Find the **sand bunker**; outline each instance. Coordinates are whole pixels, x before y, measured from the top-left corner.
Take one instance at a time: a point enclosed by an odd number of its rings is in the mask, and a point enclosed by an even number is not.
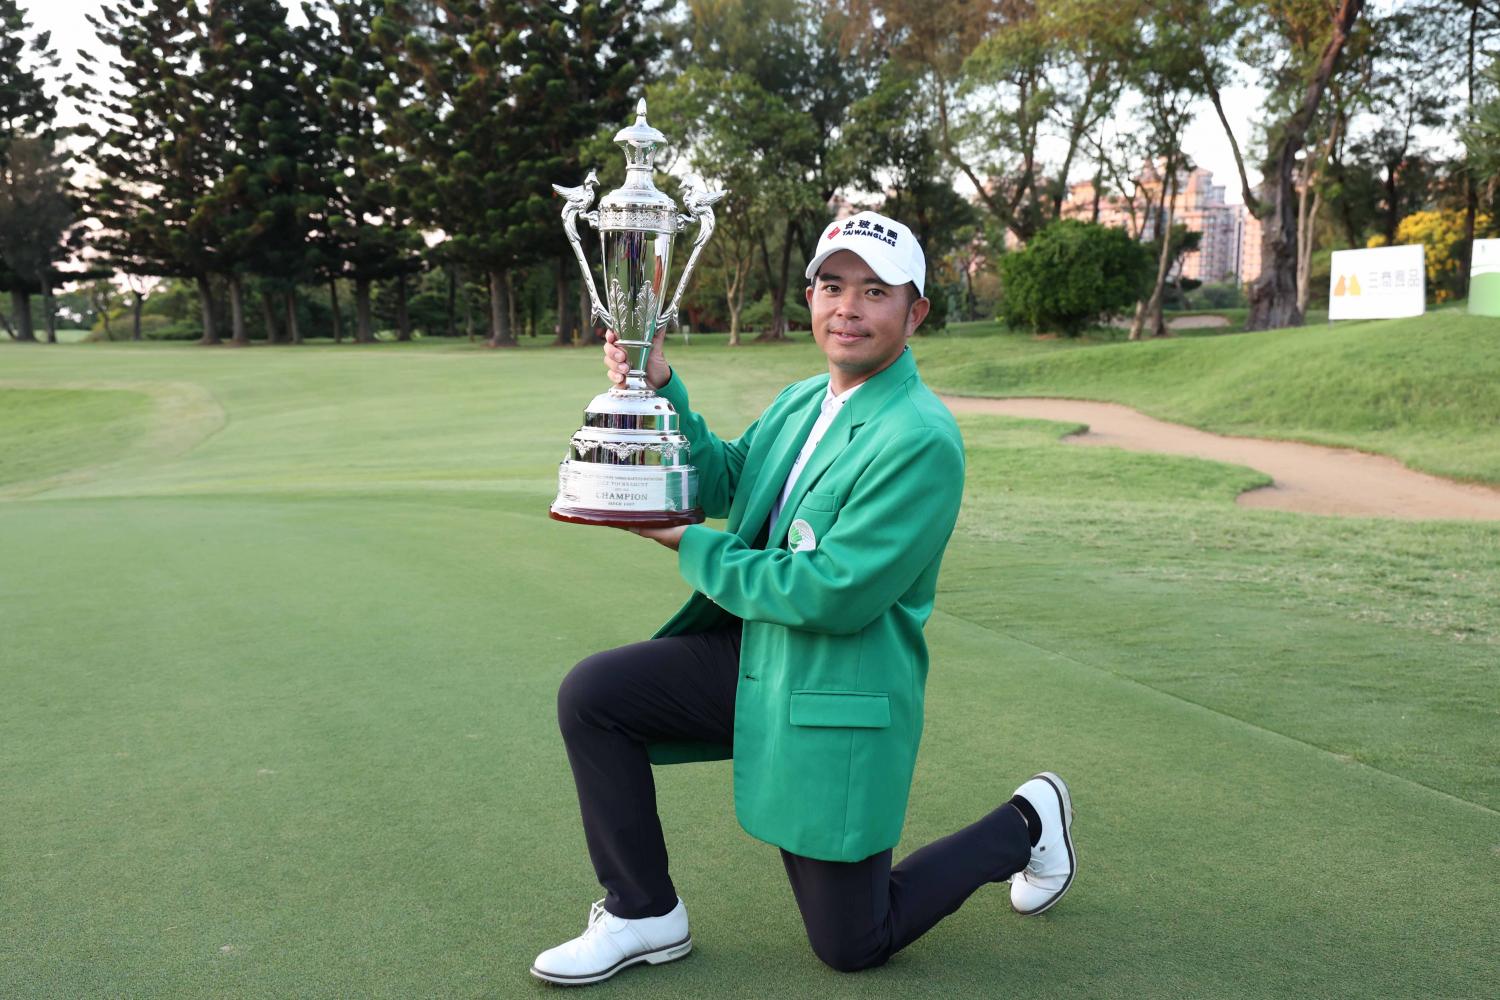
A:
[[[1087,424],[1088,429],[1067,439],[1076,444],[1111,446],[1130,450],[1191,456],[1250,467],[1272,476],[1273,485],[1241,494],[1236,500],[1240,505],[1316,514],[1407,519],[1500,520],[1500,489],[1456,482],[1411,470],[1394,459],[1351,450],[1291,442],[1218,435],[1152,418],[1123,405],[1079,400],[1040,398],[993,399],[943,396],[944,401],[954,413],[980,413]]]

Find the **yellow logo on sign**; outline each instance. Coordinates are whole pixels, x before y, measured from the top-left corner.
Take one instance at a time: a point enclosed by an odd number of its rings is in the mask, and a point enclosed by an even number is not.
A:
[[[1350,275],[1347,279],[1347,283],[1345,277],[1340,276],[1333,292],[1334,296],[1339,297],[1347,295],[1352,296],[1359,296],[1361,293],[1361,288],[1356,275]]]

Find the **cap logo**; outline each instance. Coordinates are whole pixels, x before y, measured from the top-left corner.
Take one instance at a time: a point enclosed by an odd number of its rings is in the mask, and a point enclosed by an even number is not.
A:
[[[839,227],[836,224],[825,236],[826,239],[831,239],[837,236],[840,231]]]
[[[889,246],[896,247],[898,240],[898,232],[893,228],[888,229],[880,225],[872,225],[871,221],[867,219],[855,220],[851,219],[842,226],[842,234],[846,236],[861,236],[872,237],[880,240]],[[832,237],[835,233],[831,232],[828,236]]]

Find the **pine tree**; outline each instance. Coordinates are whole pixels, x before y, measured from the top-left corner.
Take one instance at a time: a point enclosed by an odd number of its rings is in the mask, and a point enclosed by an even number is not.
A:
[[[371,291],[373,283],[396,277],[404,290],[404,277],[420,269],[420,235],[412,225],[410,181],[421,176],[421,168],[405,158],[388,140],[389,130],[376,105],[375,94],[393,79],[370,32],[385,4],[382,0],[325,0],[319,9],[305,4],[309,22],[307,37],[313,87],[304,95],[325,144],[320,151],[321,174],[327,181],[327,210],[316,236],[316,270],[329,284],[337,337],[341,321],[337,308],[337,282],[342,276],[353,281],[355,292],[355,341],[372,342]],[[398,336],[409,337],[409,322],[399,325]]]
[[[211,0],[203,13],[203,31],[196,49],[200,88],[222,130],[222,140],[213,146],[215,183],[194,205],[194,226],[212,247],[219,268],[227,277],[234,344],[249,343],[244,320],[244,281],[247,275],[261,275],[265,292],[289,295],[307,266],[309,206],[316,203],[316,192],[311,192],[316,168],[304,162],[315,141],[298,84],[301,67],[298,40],[288,27],[285,8],[276,0]],[[274,339],[274,318],[268,316],[268,335]]]
[[[39,71],[57,68],[58,57],[50,45],[50,33],[31,34],[31,26],[14,0],[0,0],[0,177],[15,193],[37,181],[31,175],[19,181],[8,172],[11,148],[16,142],[33,139],[42,140],[45,148],[28,147],[28,160],[50,157],[55,132],[56,104],[45,90]],[[9,258],[0,250],[0,289],[10,292],[14,321],[8,327],[15,340],[35,341],[29,296],[45,291],[33,268],[13,260],[17,249],[26,249],[16,244]],[[13,202],[12,211],[20,211],[20,202]],[[19,221],[7,223],[14,230]]]
[[[423,163],[425,173],[412,189],[415,214],[425,227],[442,231],[448,237],[439,250],[445,261],[463,264],[486,276],[490,292],[490,346],[511,346],[516,342],[511,320],[512,269],[537,260],[556,226],[551,200],[545,125],[562,110],[551,102],[560,92],[548,31],[563,31],[553,6],[540,0],[455,0],[431,7],[408,0],[392,0],[373,31],[398,82],[380,88],[380,106],[403,149]]]
[[[661,52],[660,34],[649,28],[661,5],[630,0],[600,0],[582,5],[552,0],[549,26],[537,44],[546,54],[545,64],[552,70],[546,83],[549,112],[540,124],[545,157],[534,164],[544,183],[575,184],[591,167],[618,170],[617,150],[608,146],[609,163],[580,163],[580,149],[594,136],[609,135],[630,121],[635,99],[643,93],[651,63]],[[570,304],[569,283],[576,270],[573,255],[558,224],[535,248],[550,251],[557,263],[556,301],[559,318],[557,343],[570,343],[571,324],[564,321]],[[594,152],[603,151],[596,142]]]
[[[69,184],[67,162],[50,139],[34,136],[20,136],[10,142],[4,167],[0,167],[0,257],[24,287],[41,291],[47,342],[56,343],[53,289],[66,275],[58,270],[58,264],[78,250],[82,243],[82,229],[78,224],[77,200]],[[17,314],[18,339],[31,339],[29,305],[22,291],[22,307]]]
[[[215,148],[224,131],[216,109],[202,95],[193,69],[203,21],[195,4],[181,0],[118,0],[88,18],[101,42],[111,50],[110,63],[119,78],[111,85],[79,84],[69,92],[95,123],[78,129],[88,141],[82,152],[97,178],[89,192],[92,212],[102,226],[93,243],[108,263],[126,274],[184,278],[194,283],[199,294],[204,344],[219,344],[211,287],[217,261],[210,234],[195,213],[200,199],[207,195],[216,177]]]

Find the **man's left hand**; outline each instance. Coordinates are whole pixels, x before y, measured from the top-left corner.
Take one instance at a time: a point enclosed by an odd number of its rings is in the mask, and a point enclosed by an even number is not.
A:
[[[635,528],[627,529],[634,533],[653,540],[674,551],[678,549],[682,536],[686,529],[686,524],[667,528]]]

